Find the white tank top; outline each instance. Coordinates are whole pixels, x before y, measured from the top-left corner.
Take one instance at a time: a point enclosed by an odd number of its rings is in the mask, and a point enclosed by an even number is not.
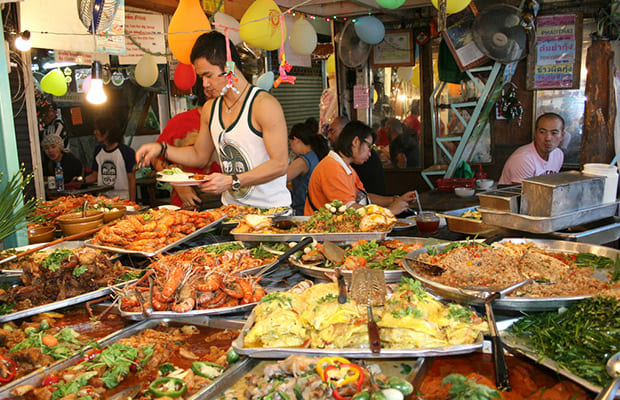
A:
[[[221,118],[222,104],[222,97],[218,97],[213,103],[209,125],[211,134],[223,173],[230,175],[234,173],[239,174],[251,170],[270,159],[265,147],[262,135],[251,123],[251,115],[253,102],[257,95],[262,89],[255,86],[251,86],[237,118],[229,127],[225,129]],[[222,193],[221,200],[223,204],[238,204],[265,208],[287,206],[291,206],[291,195],[286,186],[286,174],[263,184],[253,186],[243,187],[238,192],[228,191]]]

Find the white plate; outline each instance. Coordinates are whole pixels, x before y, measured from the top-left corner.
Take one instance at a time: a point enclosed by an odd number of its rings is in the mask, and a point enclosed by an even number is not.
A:
[[[160,209],[166,209],[174,211],[179,210],[182,208],[174,205],[162,205],[157,207]]]
[[[157,178],[157,181],[165,183],[168,183],[172,185],[181,186],[197,186],[207,181],[206,179],[198,180],[191,178],[192,174],[176,174],[178,175],[161,176]]]
[[[392,230],[402,230],[411,228],[417,225],[415,219],[413,219],[399,218],[396,223],[392,228]]]

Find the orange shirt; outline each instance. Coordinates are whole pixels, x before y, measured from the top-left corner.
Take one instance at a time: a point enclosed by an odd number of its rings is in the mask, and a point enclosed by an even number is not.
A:
[[[314,170],[309,181],[308,194],[304,209],[304,215],[312,215],[313,209],[310,204],[310,200],[317,209],[334,200],[340,200],[345,204],[351,202],[356,202],[357,190],[364,190],[364,187],[355,170],[346,165],[339,155],[332,151],[328,155],[321,160]]]

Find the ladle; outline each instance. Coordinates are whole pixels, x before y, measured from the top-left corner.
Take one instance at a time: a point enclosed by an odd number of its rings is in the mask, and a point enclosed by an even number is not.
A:
[[[87,215],[87,210],[88,202],[89,201],[85,200],[82,206],[82,216],[84,219]]]
[[[607,387],[596,396],[595,400],[608,400],[613,399],[616,392],[620,383],[620,352],[617,352],[609,359],[606,365],[606,370],[609,376],[613,378]]]

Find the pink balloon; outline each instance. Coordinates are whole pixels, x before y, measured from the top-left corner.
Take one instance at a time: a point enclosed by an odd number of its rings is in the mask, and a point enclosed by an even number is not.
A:
[[[82,82],[82,92],[87,93],[90,89],[92,79],[92,75],[89,74]]]
[[[179,63],[176,68],[174,72],[174,82],[177,87],[181,90],[190,90],[196,82],[196,74],[193,65],[189,64]]]

